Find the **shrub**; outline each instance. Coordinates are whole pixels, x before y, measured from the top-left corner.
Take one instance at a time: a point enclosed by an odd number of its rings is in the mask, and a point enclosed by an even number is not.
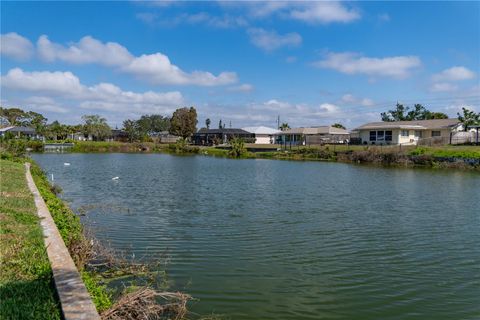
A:
[[[239,158],[244,156],[247,154],[247,150],[245,147],[245,145],[243,139],[237,138],[235,138],[230,141],[231,149],[229,152],[229,156],[235,158]]]

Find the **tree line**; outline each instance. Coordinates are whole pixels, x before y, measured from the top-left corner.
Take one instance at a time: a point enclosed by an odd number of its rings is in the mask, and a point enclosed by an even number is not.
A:
[[[56,120],[50,123],[42,114],[32,111],[25,111],[19,108],[8,108],[0,107],[0,116],[7,121],[9,125],[31,127],[39,134],[50,140],[65,140],[73,137],[74,134],[82,134],[95,140],[103,140],[112,136],[112,129],[107,123],[107,119],[98,115],[82,115],[82,123],[74,125],[63,124]],[[128,119],[123,122],[123,129],[127,136],[129,141],[145,141],[166,131],[173,135],[179,136],[185,139],[196,133],[197,117],[197,113],[194,107],[187,108],[185,107],[176,110],[171,117],[155,114],[142,115],[139,119]],[[2,121],[2,127],[8,124]]]

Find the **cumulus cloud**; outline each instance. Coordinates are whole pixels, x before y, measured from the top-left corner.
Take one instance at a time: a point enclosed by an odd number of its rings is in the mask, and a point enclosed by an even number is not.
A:
[[[329,103],[324,103],[319,106],[319,110],[322,112],[331,113],[335,113],[339,111],[339,109],[336,105]]]
[[[302,38],[299,34],[294,32],[281,35],[274,31],[269,31],[259,28],[252,28],[248,30],[248,34],[252,43],[256,46],[266,51],[272,51],[286,46],[289,47],[294,47],[299,46],[302,42]]]
[[[364,57],[357,53],[346,52],[342,53],[332,53],[327,54],[325,59],[315,62],[314,66],[322,68],[335,70],[347,74],[363,74],[371,76],[378,76],[395,78],[400,79],[408,77],[413,69],[418,68],[421,64],[421,60],[415,56],[401,56],[378,58]]]
[[[9,33],[0,35],[0,51],[1,55],[20,61],[25,61],[31,58],[34,52],[34,47],[32,43],[26,38],[21,36],[14,32]]]
[[[150,91],[139,93],[128,91],[124,91],[118,87],[110,83],[102,83],[92,86],[88,86],[81,84],[79,78],[70,72],[50,72],[46,71],[36,72],[27,72],[18,68],[10,70],[7,74],[1,77],[1,82],[2,86],[13,91],[18,91],[26,94],[33,93],[34,95],[25,100],[33,105],[50,106],[50,112],[57,108],[57,112],[61,112],[58,106],[60,101],[80,101],[79,107],[85,108],[118,112],[135,112],[139,113],[152,112],[169,112],[179,106],[183,105],[184,101],[182,94],[176,91],[162,93]]]
[[[251,2],[247,1],[242,4],[248,8],[248,15],[253,18],[264,18],[268,16],[277,16],[283,19],[291,19],[300,21],[311,24],[348,23],[360,19],[361,15],[357,10],[350,8],[338,1],[273,1]]]
[[[458,88],[459,87],[455,85],[450,83],[440,82],[442,83],[435,83],[430,87],[430,91],[433,92],[449,92],[456,91]]]
[[[439,73],[432,76],[433,81],[439,82],[446,81],[456,81],[469,80],[475,78],[475,73],[465,67],[461,66],[454,66],[454,67],[447,69],[446,69]]]
[[[160,53],[155,54],[143,55],[134,59],[128,64],[120,69],[123,71],[132,74],[140,78],[144,78],[153,83],[162,84],[171,84],[186,85],[188,84],[204,86],[210,86],[231,84],[239,81],[235,72],[223,72],[216,76],[209,72],[199,71],[194,71],[190,73],[185,72],[175,65],[172,64],[167,56]]]
[[[146,54],[136,57],[129,52],[126,48],[115,42],[110,42],[104,43],[90,36],[83,37],[79,42],[71,44],[67,47],[50,41],[47,36],[43,35],[38,40],[37,45],[39,56],[44,60],[49,62],[60,61],[75,64],[99,64],[109,67],[113,67],[119,71],[131,74],[142,80],[155,84],[191,85],[206,86],[213,86],[231,84],[239,81],[235,72],[222,72],[217,75],[204,71],[185,72],[177,66],[171,63],[170,59],[162,53]]]
[[[40,58],[48,62],[53,62],[57,60],[74,64],[88,64],[95,63],[107,66],[121,66],[126,64],[133,60],[134,58],[126,48],[117,43],[111,42],[104,43],[90,36],[84,36],[79,42],[74,43],[67,47],[50,41],[46,35],[41,35],[37,42],[37,49]]]
[[[72,72],[58,72],[60,71],[52,72],[47,71],[37,72],[25,72],[19,68],[10,69],[7,75],[1,77],[2,85],[6,88],[15,90],[35,92],[41,92],[58,95],[69,95],[76,96],[81,93],[84,89],[79,80]]]
[[[360,18],[360,14],[356,10],[347,8],[339,2],[333,1],[315,1],[317,2],[312,2],[300,4],[301,7],[293,10],[290,13],[291,18],[313,24],[327,24],[336,22],[347,23],[354,21]]]

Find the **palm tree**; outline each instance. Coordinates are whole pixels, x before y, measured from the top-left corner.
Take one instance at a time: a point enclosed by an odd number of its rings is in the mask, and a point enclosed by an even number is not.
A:
[[[288,124],[289,123],[282,123],[280,127],[278,128],[282,131],[285,131],[291,128],[290,127]]]

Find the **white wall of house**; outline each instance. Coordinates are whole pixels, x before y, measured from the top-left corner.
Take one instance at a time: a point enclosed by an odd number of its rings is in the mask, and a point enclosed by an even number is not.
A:
[[[257,134],[255,135],[256,141],[255,139],[255,144],[271,144],[275,141],[274,140],[273,136],[268,135],[264,134]]]
[[[408,129],[376,129],[360,130],[360,138],[362,139],[362,143],[366,142],[369,144],[387,144],[396,144],[394,145],[403,144],[401,145],[417,144],[419,139],[432,138],[438,137],[441,138],[450,138],[451,129],[437,129],[433,130],[429,129],[418,130]],[[370,141],[370,131],[392,131],[392,142],[384,141]]]

